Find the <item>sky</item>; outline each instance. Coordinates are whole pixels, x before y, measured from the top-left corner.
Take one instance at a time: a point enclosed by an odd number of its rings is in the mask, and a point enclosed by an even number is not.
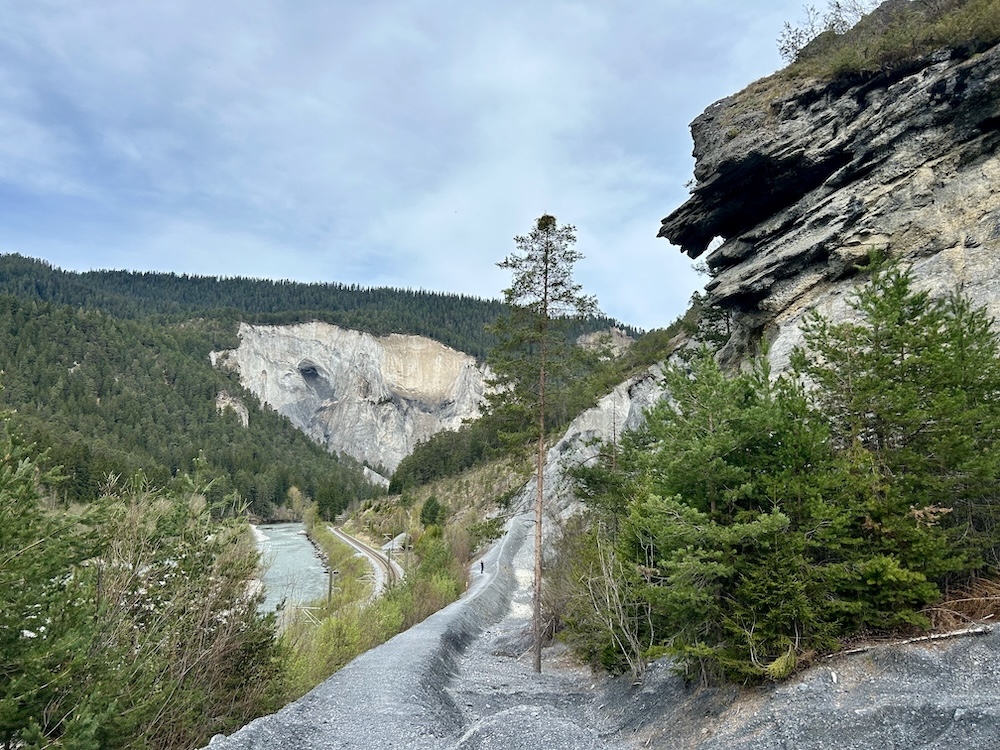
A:
[[[0,252],[37,257],[65,270],[122,269],[400,287],[496,298],[510,282],[509,273],[496,267],[545,212],[578,229],[576,278],[606,314],[643,329],[664,327],[681,314],[704,281],[675,247],[656,236],[662,218],[686,201],[693,165],[689,122],[709,105],[782,66],[775,43],[784,23],[802,16],[801,2],[777,0],[250,0],[8,0],[0,9]]]

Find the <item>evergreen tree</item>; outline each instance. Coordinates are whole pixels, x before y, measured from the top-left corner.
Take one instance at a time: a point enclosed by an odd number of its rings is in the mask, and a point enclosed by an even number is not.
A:
[[[83,586],[70,572],[90,556],[93,542],[78,532],[76,519],[54,517],[43,510],[37,488],[37,466],[32,460],[32,446],[25,444],[13,431],[6,415],[0,426],[0,745],[18,748],[20,741],[41,741],[46,728],[43,716],[46,706],[61,706],[60,696],[73,688],[77,670],[86,663],[86,636],[90,611],[81,595]],[[77,726],[72,711],[62,721]]]
[[[817,314],[811,315],[804,326],[805,346],[792,359],[798,373],[817,386],[811,393],[817,408],[826,415],[835,444],[869,464],[886,486],[880,506],[872,510],[872,522],[889,536],[904,533],[897,522],[883,521],[882,516],[904,517],[950,529],[956,552],[964,551],[979,560],[997,544],[997,478],[1000,474],[1000,346],[986,314],[957,293],[942,299],[931,299],[926,292],[915,291],[909,271],[894,263],[875,259],[871,267],[871,280],[850,300],[859,320],[835,325]],[[957,558],[946,564],[936,575],[947,573],[948,567],[964,567]],[[915,560],[926,553],[917,547],[911,553]]]
[[[515,237],[516,251],[497,265],[512,272],[512,285],[503,291],[505,302],[511,309],[509,316],[500,319],[493,329],[500,342],[489,359],[496,374],[496,398],[492,403],[494,410],[498,402],[505,408],[533,415],[537,442],[537,468],[535,518],[535,566],[533,636],[533,665],[536,672],[541,672],[542,533],[547,396],[556,371],[571,360],[562,331],[570,316],[582,317],[593,313],[597,307],[594,298],[583,295],[581,286],[572,280],[573,265],[583,257],[575,248],[575,228],[570,225],[558,226],[555,217],[546,214],[540,217],[529,235]]]
[[[433,495],[426,500],[421,508],[420,515],[420,521],[426,527],[438,524],[442,516],[442,507],[436,496]]]
[[[65,272],[41,261],[14,254],[0,256],[0,294],[87,310],[99,310],[119,318],[176,322],[205,317],[225,324],[227,342],[211,346],[216,350],[234,347],[236,323],[240,321],[266,324],[287,324],[317,320],[377,334],[402,333],[427,336],[482,359],[495,341],[484,329],[506,311],[500,300],[408,289],[371,288],[334,283],[303,283],[243,278],[221,278],[146,272],[113,271]],[[605,329],[615,324],[635,335],[634,329],[602,316],[580,321],[580,333]]]
[[[813,652],[835,649],[839,640],[863,632],[928,627],[925,608],[940,598],[942,588],[964,582],[997,560],[996,491],[1000,467],[1000,353],[989,319],[958,295],[937,301],[913,289],[909,273],[895,264],[874,264],[870,280],[851,300],[857,319],[836,325],[814,314],[805,327],[806,348],[794,354],[795,373],[774,378],[762,360],[751,370],[725,375],[707,352],[666,373],[669,398],[652,407],[645,428],[626,436],[598,467],[580,470],[581,494],[592,509],[596,551],[577,577],[584,592],[568,600],[567,635],[590,659],[609,667],[665,652],[676,655],[689,673],[740,681],[783,678]],[[642,618],[593,616],[595,589],[618,596],[617,612],[645,612]],[[610,570],[619,572],[615,587],[596,582]]]
[[[253,512],[265,517],[282,504],[291,484],[317,500],[323,487],[322,513],[331,519],[351,501],[381,493],[364,479],[359,465],[351,459],[331,455],[272,410],[259,409],[255,396],[243,390],[235,376],[213,367],[208,356],[215,344],[215,324],[210,321],[191,321],[178,325],[158,325],[148,321],[117,320],[99,312],[0,298],[0,368],[6,388],[0,394],[0,402],[15,411],[14,420],[39,448],[38,465],[45,470],[59,465],[68,478],[54,489],[65,503],[93,502],[110,475],[131,476],[140,471],[161,488],[194,471],[195,458],[203,454],[214,477],[224,477],[241,495],[253,499]],[[217,411],[216,395],[223,391],[243,400],[251,415],[245,428],[232,410]]]

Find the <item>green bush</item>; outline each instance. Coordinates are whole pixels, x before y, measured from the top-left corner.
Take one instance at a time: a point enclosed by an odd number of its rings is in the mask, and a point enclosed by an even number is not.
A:
[[[5,421],[0,439],[0,647],[0,743],[6,747],[141,748],[178,748],[204,745],[215,732],[228,732],[274,707],[282,676],[272,617],[258,613],[259,596],[248,594],[247,583],[255,574],[258,555],[245,523],[213,521],[202,495],[158,493],[137,480],[123,485],[79,517],[48,508],[39,495],[32,447],[21,443]]]
[[[430,496],[424,503],[421,508],[420,515],[420,521],[426,527],[432,526],[438,524],[443,518],[443,509],[436,496]]]
[[[835,325],[814,314],[804,328],[806,347],[794,354],[795,373],[773,377],[762,360],[752,370],[726,375],[707,352],[666,375],[670,399],[651,408],[645,428],[629,435],[596,466],[579,471],[580,493],[592,510],[590,533],[595,550],[573,561],[576,592],[566,597],[565,638],[594,663],[641,672],[643,659],[666,652],[676,656],[688,676],[743,682],[782,678],[817,653],[835,649],[840,640],[864,632],[927,628],[924,608],[940,598],[940,588],[962,582],[998,557],[997,480],[1000,476],[1000,363],[997,339],[986,316],[958,296],[936,301],[913,290],[909,274],[896,266],[874,264],[871,279],[851,300],[861,322]]]
[[[481,522],[474,523],[469,529],[470,543],[473,550],[478,549],[481,545],[488,544],[497,539],[502,535],[505,522],[504,518],[498,517],[487,519]]]

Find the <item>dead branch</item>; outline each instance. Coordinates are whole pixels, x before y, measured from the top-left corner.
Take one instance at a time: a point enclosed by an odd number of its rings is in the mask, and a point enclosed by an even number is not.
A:
[[[979,625],[959,630],[942,633],[938,633],[881,643],[873,643],[827,655],[826,659],[830,659],[839,656],[863,653],[880,646],[899,646],[922,642],[933,641],[976,635],[985,635],[991,633],[993,629],[990,625]]]

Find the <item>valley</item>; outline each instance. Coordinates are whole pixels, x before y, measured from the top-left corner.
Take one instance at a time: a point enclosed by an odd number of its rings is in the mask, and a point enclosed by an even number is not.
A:
[[[21,253],[0,253],[0,741],[3,750],[229,750],[322,748],[804,750],[993,747],[1000,736],[1000,233],[1000,0],[887,0],[810,9],[806,30],[787,24],[781,43],[787,66],[708,106],[691,124],[694,166],[687,193],[659,223],[660,248],[697,261],[706,281],[683,316],[647,332],[605,315],[573,273],[585,246],[596,262],[585,273],[648,282],[654,263],[626,264],[633,220],[654,241],[658,216],[624,187],[581,202],[580,227],[544,212],[513,239],[514,252],[493,265],[511,277],[502,300],[404,288],[146,271],[69,271]],[[399,165],[420,187],[425,214],[394,203],[364,235],[367,273],[396,267],[384,248],[462,217],[461,191],[439,189],[430,172]],[[302,230],[309,266],[349,264],[351,249],[323,204],[323,229]],[[472,233],[447,235],[469,257],[491,243],[493,213],[479,206]],[[649,190],[676,168],[621,156],[607,173],[641,172]],[[547,70],[526,53],[507,84],[519,90]],[[598,202],[630,217],[611,241]],[[428,134],[408,120],[405,140],[420,153]],[[504,144],[527,135],[501,118]],[[443,273],[450,248],[434,246],[433,264]]]

